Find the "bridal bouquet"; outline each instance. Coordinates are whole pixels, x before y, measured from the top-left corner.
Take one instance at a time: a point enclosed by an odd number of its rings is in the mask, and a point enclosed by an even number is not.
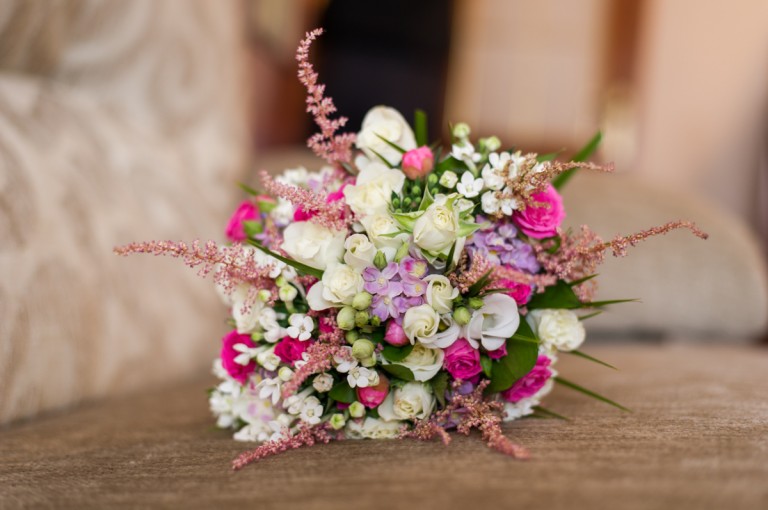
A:
[[[149,253],[175,256],[212,277],[230,311],[231,331],[224,336],[213,372],[222,380],[210,393],[210,405],[219,427],[234,430],[235,439],[263,443],[234,461],[235,468],[287,449],[343,438],[439,438],[448,443],[451,429],[466,434],[474,427],[492,448],[522,459],[529,454],[502,434],[501,423],[529,415],[560,416],[540,404],[556,383],[622,407],[560,376],[555,367],[562,352],[601,362],[579,350],[586,336],[583,321],[616,301],[594,301],[595,270],[607,251],[619,256],[642,239],[683,226],[706,238],[692,223],[680,221],[604,242],[585,226],[575,233],[561,228],[566,212],[558,190],[578,168],[607,171],[612,168],[585,162],[599,141],[597,136],[571,162],[503,148],[496,136],[473,141],[467,124],[452,125],[450,147],[429,144],[424,113],[417,112],[412,127],[396,110],[379,105],[368,112],[358,133],[338,133],[347,119],[331,117],[336,110],[308,59],[309,46],[322,31],[311,31],[298,48],[299,78],[308,90],[307,107],[320,128],[307,144],[328,164],[319,170],[291,169],[276,177],[261,172],[261,191],[243,186],[252,196],[238,207],[226,228],[229,244],[162,242],[135,243],[115,250],[119,253]]]

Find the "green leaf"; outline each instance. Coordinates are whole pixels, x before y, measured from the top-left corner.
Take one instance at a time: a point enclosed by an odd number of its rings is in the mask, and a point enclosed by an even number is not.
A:
[[[238,182],[237,184],[241,189],[242,190],[248,194],[255,196],[262,194],[257,190],[243,183]]]
[[[390,168],[396,168],[396,166],[391,163],[382,155],[380,153],[369,147],[369,149],[375,155],[386,165]]]
[[[419,147],[427,145],[428,141],[427,115],[422,109],[416,109],[414,115],[414,130],[416,142]]]
[[[492,378],[492,360],[486,355],[481,355],[480,362],[483,372],[488,378]]]
[[[594,274],[569,282],[568,281],[568,285],[572,287],[577,286],[586,282],[598,276],[598,274]]]
[[[473,222],[467,222],[459,221],[459,228],[456,235],[460,238],[463,237],[467,237],[479,229],[480,229],[481,225]]]
[[[627,299],[609,300],[590,302],[586,302],[581,304],[581,308],[597,308],[609,305],[616,304],[632,302],[638,302],[641,300],[634,298],[636,299]]]
[[[406,344],[405,346],[401,347],[396,347],[388,344],[383,347],[382,354],[384,358],[391,362],[398,362],[404,360],[412,351],[414,346],[410,344]]]
[[[387,372],[397,378],[407,381],[412,381],[415,379],[412,371],[408,368],[404,366],[396,364],[384,364],[380,366]]]
[[[485,274],[478,279],[473,285],[469,287],[467,294],[469,297],[478,295],[481,290],[489,283],[492,270],[488,270]]]
[[[244,221],[242,225],[243,225],[243,229],[246,235],[250,238],[254,237],[259,234],[263,233],[263,224],[258,221]]]
[[[440,371],[431,381],[433,391],[441,407],[445,407],[445,394],[448,387],[448,374],[444,371]]]
[[[580,162],[586,161],[595,151],[599,145],[602,139],[602,134],[599,130],[588,143],[572,157],[571,161]],[[552,181],[552,185],[559,190],[570,180],[578,169],[574,168],[566,171],[556,177]]]
[[[407,151],[398,145],[382,136],[380,134],[376,134],[377,137],[383,141],[388,145],[402,154],[403,154]]]
[[[555,377],[555,381],[560,384],[574,390],[596,399],[605,403],[613,406],[626,412],[631,412],[631,410],[605,397],[572,382],[562,378],[558,376],[559,377]]]
[[[521,320],[517,330],[512,338],[516,340],[532,343],[540,343],[539,339],[527,321],[521,318]]]
[[[544,292],[533,296],[527,305],[528,310],[541,309],[574,309],[581,308],[583,305],[569,284],[559,279],[556,284],[546,288]]]
[[[546,417],[551,417],[567,421],[570,421],[569,418],[554,412],[539,405],[533,408],[536,412],[540,413]]]
[[[607,367],[615,370],[619,370],[612,365],[608,363],[593,357],[581,351],[577,350],[567,351],[570,354],[577,356]]]
[[[259,200],[257,200],[257,204],[260,212],[263,213],[268,213],[272,211],[277,205],[275,201]]]
[[[353,402],[357,400],[357,396],[356,392],[346,381],[342,381],[334,386],[330,391],[329,394],[330,397],[339,402],[351,404]]]
[[[415,212],[403,213],[395,213],[391,215],[398,223],[398,224],[409,232],[412,232],[416,221],[423,213],[422,211],[413,211]],[[400,235],[397,232],[396,235]]]
[[[429,186],[425,185],[424,190],[423,196],[419,206],[418,211],[425,211],[428,207],[434,203],[434,198],[429,190]]]
[[[562,152],[563,151],[558,151],[537,156],[537,158],[536,158],[538,162],[544,162],[551,161],[557,158]]]
[[[449,272],[453,269],[454,265],[454,259],[457,242],[454,242],[446,258],[447,263],[446,266],[445,273]]]
[[[603,311],[602,310],[598,310],[594,312],[586,315],[580,316],[578,318],[581,322],[599,315],[603,313]]]
[[[314,276],[319,279],[321,279],[324,272],[320,270],[281,255],[274,252],[265,247],[259,242],[252,239],[248,239],[247,242],[265,253],[283,262],[300,272],[309,275]]]
[[[506,341],[507,355],[499,360],[492,362],[491,382],[486,389],[486,393],[495,393],[503,391],[509,388],[519,379],[529,373],[536,363],[538,356],[538,347],[537,343],[518,340],[513,337]],[[526,321],[522,320],[518,331],[522,329],[521,336],[527,336],[530,329]]]

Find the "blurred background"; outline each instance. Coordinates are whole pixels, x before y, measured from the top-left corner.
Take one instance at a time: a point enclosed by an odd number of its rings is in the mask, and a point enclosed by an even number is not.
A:
[[[680,232],[648,242],[631,253],[630,260],[609,260],[602,271],[601,298],[641,297],[644,303],[627,305],[590,322],[592,336],[612,341],[755,342],[765,338],[768,304],[765,263],[768,246],[768,4],[763,0],[580,0],[391,0],[385,3],[336,0],[3,0],[0,5],[0,424],[85,400],[123,393],[204,373],[217,349],[224,314],[211,287],[177,261],[113,257],[111,247],[136,240],[222,238],[223,225],[239,199],[236,181],[251,182],[259,167],[274,172],[301,165],[315,169],[322,165],[303,146],[314,127],[304,109],[304,92],[296,79],[295,48],[306,30],[322,25],[327,31],[312,51],[312,59],[353,132],[370,106],[386,103],[410,117],[415,107],[429,111],[431,137],[447,139],[448,122],[468,122],[477,136],[498,135],[505,145],[532,151],[573,153],[599,129],[605,137],[597,159],[616,162],[617,176],[579,175],[565,193],[571,226],[587,223],[606,239],[679,218],[693,219],[712,236],[706,243]]]

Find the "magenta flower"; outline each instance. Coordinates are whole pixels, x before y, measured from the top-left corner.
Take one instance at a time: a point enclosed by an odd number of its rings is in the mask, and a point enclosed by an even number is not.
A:
[[[250,221],[258,219],[259,215],[259,210],[251,201],[243,201],[238,207],[229,220],[225,232],[227,238],[234,242],[244,241],[247,237],[242,224],[246,221]]]
[[[514,299],[518,306],[522,306],[527,303],[531,295],[532,286],[507,279],[501,279],[497,281],[498,288],[505,288],[510,290],[505,293]]]
[[[486,353],[491,359],[496,360],[500,359],[506,356],[507,354],[506,344],[501,344],[503,345],[499,348],[493,351],[489,351]]]
[[[544,204],[540,206],[529,205],[520,211],[515,211],[513,218],[513,222],[527,235],[532,238],[541,239],[551,237],[557,235],[557,229],[560,225],[565,217],[565,212],[561,197],[554,187],[549,185],[546,191],[536,193],[532,195],[532,202]]]
[[[391,345],[396,346],[402,346],[408,344],[409,340],[405,334],[404,330],[397,322],[393,321],[389,321],[387,324],[384,341]]]
[[[434,155],[428,146],[423,146],[418,148],[410,150],[404,153],[402,159],[402,170],[408,178],[414,180],[422,177],[428,174],[432,169],[434,165]]]
[[[508,389],[501,393],[502,397],[509,402],[517,402],[522,399],[531,397],[541,390],[547,381],[552,376],[552,372],[549,368],[552,359],[540,354],[536,364],[530,372],[517,381]]]
[[[223,367],[230,376],[242,384],[245,384],[249,375],[255,370],[256,364],[252,359],[247,365],[242,365],[236,362],[235,358],[242,353],[234,349],[235,345],[242,344],[250,348],[256,347],[249,334],[240,334],[235,329],[222,338],[222,346],[220,356]]]
[[[275,345],[274,353],[280,358],[282,362],[293,365],[294,362],[302,359],[302,355],[312,343],[311,341],[301,341],[297,339],[286,336]]]
[[[389,391],[389,381],[383,374],[379,374],[380,381],[379,384],[373,387],[357,387],[356,390],[358,401],[368,408],[374,408],[379,406],[387,396]]]
[[[482,371],[482,367],[480,363],[480,355],[479,351],[473,348],[466,339],[460,338],[449,347],[445,349],[444,367],[451,375],[455,379],[468,380],[478,375]]]

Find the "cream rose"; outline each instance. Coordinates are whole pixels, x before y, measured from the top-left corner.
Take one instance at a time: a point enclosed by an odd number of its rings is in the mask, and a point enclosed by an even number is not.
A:
[[[363,420],[352,420],[348,421],[345,429],[346,437],[353,439],[361,439],[365,438],[372,439],[391,439],[395,438],[399,435],[402,423],[395,421],[386,421],[370,417],[367,417]]]
[[[575,313],[569,310],[557,309],[542,309],[529,312],[527,319],[541,340],[544,347],[550,350],[556,349],[562,351],[572,351],[578,348],[583,342],[585,338],[585,329]]]
[[[407,238],[407,233],[393,237],[388,237],[387,234],[395,234],[400,232],[400,228],[393,218],[388,214],[374,214],[362,218],[361,222],[366,231],[370,240],[377,249],[382,251],[387,256],[387,260],[391,261],[397,250]]]
[[[416,245],[425,250],[433,253],[437,253],[450,248],[456,240],[459,226],[459,218],[458,212],[454,210],[452,206],[447,205],[444,199],[435,202],[427,208],[425,212],[416,220],[413,230],[413,238]]]
[[[406,311],[403,321],[403,329],[411,344],[418,340],[426,339],[428,344],[429,339],[436,334],[440,319],[437,313],[429,304],[423,304],[418,306],[410,308]]]
[[[344,255],[344,262],[349,265],[360,271],[373,265],[373,260],[377,251],[376,248],[366,235],[362,234],[353,234],[346,239],[344,245],[346,251]]]
[[[421,382],[409,382],[404,385],[391,391],[379,407],[378,410],[380,417],[386,421],[397,420],[407,420],[426,419],[432,412],[435,405],[435,398],[429,385]]]
[[[319,310],[346,305],[351,305],[354,296],[363,290],[364,281],[360,272],[349,265],[338,263],[331,263],[323,274],[321,281],[312,286],[307,295],[307,302],[312,310]]]
[[[377,153],[383,157],[392,165],[398,165],[402,158],[401,153],[385,142],[383,138],[397,145],[406,151],[416,148],[415,136],[410,126],[401,114],[393,108],[384,106],[377,106],[368,111],[363,120],[361,131],[357,134],[356,146],[360,149],[372,160],[378,159]]]
[[[344,253],[344,243],[346,235],[344,232],[329,229],[311,222],[297,222],[289,225],[283,232],[284,239],[281,247],[292,259],[318,269],[325,270],[330,263],[340,261]]]
[[[453,288],[448,278],[443,275],[436,275],[428,275],[425,279],[428,283],[426,295],[427,303],[433,307],[438,314],[445,314],[451,312],[453,308],[453,300],[457,297],[459,293],[458,289]]]
[[[378,213],[384,213],[388,211],[391,200],[392,192],[400,193],[406,177],[404,173],[400,170],[389,168],[381,162],[369,161],[361,168],[354,185],[349,185],[344,188],[344,194],[346,202],[355,213],[361,217]]]
[[[415,344],[410,354],[397,364],[401,365],[409,369],[413,373],[415,381],[427,381],[433,378],[442,367],[445,355],[443,350],[431,348],[421,344]]]

